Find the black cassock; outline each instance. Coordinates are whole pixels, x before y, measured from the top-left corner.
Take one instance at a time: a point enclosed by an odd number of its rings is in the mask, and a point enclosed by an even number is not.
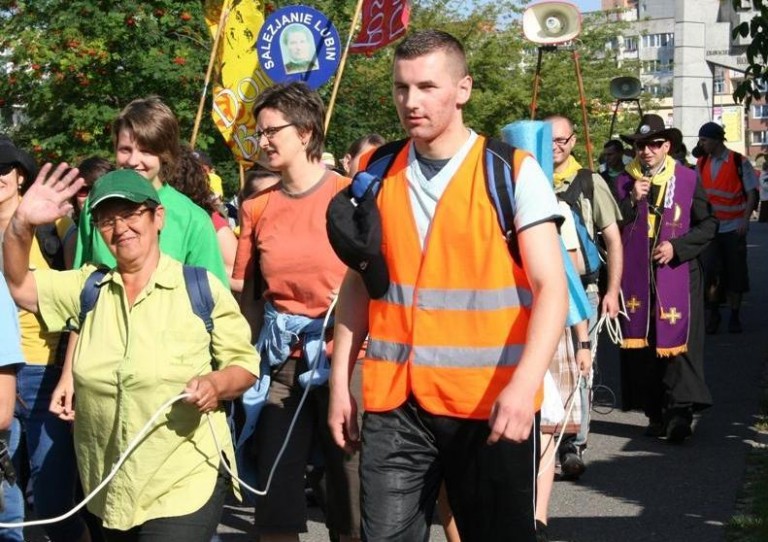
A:
[[[674,256],[670,266],[688,261],[690,272],[690,304],[688,352],[668,357],[657,357],[655,350],[655,331],[652,324],[649,335],[649,347],[636,349],[620,349],[622,410],[642,409],[651,420],[661,420],[664,409],[681,408],[690,408],[695,411],[711,407],[712,399],[704,378],[703,353],[705,332],[703,279],[702,268],[699,257],[716,233],[718,224],[700,182],[697,182],[691,209],[691,226],[688,232],[670,241],[674,249]],[[628,197],[620,202],[622,217],[621,227],[633,222],[637,213]],[[652,185],[649,201],[656,201],[658,187]],[[624,266],[646,264],[625,259]],[[655,306],[655,293],[652,288],[650,306]]]

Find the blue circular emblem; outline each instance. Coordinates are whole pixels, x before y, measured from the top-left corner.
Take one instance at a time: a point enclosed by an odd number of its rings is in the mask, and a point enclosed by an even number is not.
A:
[[[338,32],[328,18],[318,10],[302,5],[292,5],[280,9],[272,13],[265,21],[261,28],[256,45],[260,64],[265,73],[276,83],[302,81],[312,88],[317,89],[331,78],[339,65],[342,49]]]

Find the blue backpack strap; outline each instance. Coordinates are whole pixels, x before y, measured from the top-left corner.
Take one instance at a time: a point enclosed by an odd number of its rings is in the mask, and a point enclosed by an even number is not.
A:
[[[487,138],[486,143],[483,163],[486,183],[490,198],[495,207],[499,224],[506,240],[511,256],[518,265],[522,265],[521,257],[514,222],[515,209],[514,204],[514,156],[515,148],[500,140],[493,138]]]
[[[82,327],[87,315],[94,307],[100,295],[101,282],[110,269],[103,267],[99,267],[89,275],[80,294],[80,310],[76,325],[73,324],[70,318],[67,323],[67,329],[71,331],[79,331]]]
[[[212,312],[214,307],[214,303],[206,269],[201,267],[184,265],[183,272],[186,288],[194,314],[204,322],[207,333],[211,334],[214,327],[212,317]]]
[[[408,139],[401,139],[384,144],[375,150],[372,155],[365,170],[366,172],[383,180],[393,164],[396,157],[409,141]]]

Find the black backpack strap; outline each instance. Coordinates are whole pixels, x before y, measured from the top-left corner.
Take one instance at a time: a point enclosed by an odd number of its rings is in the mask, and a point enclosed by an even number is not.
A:
[[[496,208],[498,221],[507,243],[511,256],[518,265],[522,265],[522,261],[517,240],[517,235],[514,223],[515,210],[514,203],[514,159],[515,147],[494,138],[486,138],[483,164],[486,184],[490,199]]]
[[[51,269],[60,270],[65,270],[63,243],[54,224],[38,225],[35,229],[35,236],[41,252],[45,259]]]
[[[365,171],[383,180],[386,175],[389,171],[396,157],[406,145],[410,139],[405,138],[387,143],[379,147],[374,151],[369,160]]]
[[[566,190],[557,194],[559,199],[569,204],[572,208],[578,205],[579,196],[583,194],[585,198],[592,202],[594,194],[594,186],[593,171],[583,168],[578,170],[577,174]]]
[[[109,271],[109,269],[104,267],[99,267],[90,274],[87,278],[83,288],[80,294],[80,311],[75,325],[70,319],[67,323],[67,330],[79,332],[82,327],[87,315],[94,307],[99,297],[101,288],[101,282]]]
[[[739,180],[742,184],[742,188],[743,186],[743,155],[736,151],[732,151],[734,158],[738,176]]]

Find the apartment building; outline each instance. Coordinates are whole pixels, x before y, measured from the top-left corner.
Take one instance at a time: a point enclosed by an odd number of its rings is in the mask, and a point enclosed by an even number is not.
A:
[[[602,0],[602,10],[611,12],[607,19],[629,22],[629,29],[610,46],[618,49],[620,59],[634,59],[639,61],[640,71],[638,75],[645,91],[660,103],[657,111],[668,124],[680,128],[689,149],[695,144],[699,125],[711,120],[724,124],[729,147],[754,159],[760,154],[768,151],[768,105],[762,100],[748,109],[734,102],[731,94],[742,77],[746,62],[745,50],[750,38],[732,40],[732,31],[737,25],[754,17],[755,11],[750,0],[742,0],[738,8],[734,8],[729,0]]]

